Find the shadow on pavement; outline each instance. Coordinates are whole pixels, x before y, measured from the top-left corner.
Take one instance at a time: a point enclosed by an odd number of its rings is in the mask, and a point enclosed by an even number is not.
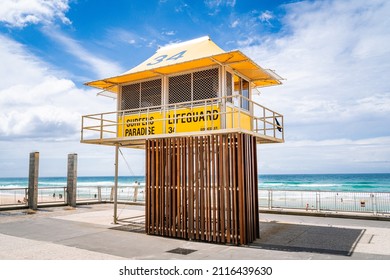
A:
[[[272,222],[268,222],[264,223],[260,223],[260,238],[248,246],[254,248],[273,250],[299,252],[307,252],[351,256],[364,231],[363,229],[357,229],[321,226],[288,224]]]
[[[325,226],[302,225],[271,222],[260,222],[260,238],[249,244],[248,248],[298,252],[307,252],[351,256],[364,231],[363,229],[356,229]],[[145,222],[144,217],[137,217],[134,219],[127,219],[124,225],[116,226],[109,229],[145,234]]]

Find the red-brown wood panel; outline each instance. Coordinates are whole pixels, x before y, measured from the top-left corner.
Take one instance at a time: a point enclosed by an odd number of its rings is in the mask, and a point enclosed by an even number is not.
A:
[[[162,236],[171,236],[179,238],[231,244],[247,244],[259,237],[257,173],[256,139],[250,135],[235,133],[218,135],[152,139],[146,141],[146,223],[145,228],[147,233]]]

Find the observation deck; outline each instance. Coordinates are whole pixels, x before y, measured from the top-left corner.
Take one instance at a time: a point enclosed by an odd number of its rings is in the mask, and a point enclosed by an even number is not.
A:
[[[144,149],[146,139],[233,133],[244,133],[254,135],[257,143],[284,143],[284,123],[282,115],[257,103],[253,99],[252,89],[262,87],[279,85],[282,78],[273,71],[262,68],[241,52],[237,50],[225,52],[207,37],[203,37],[189,41],[160,48],[154,55],[139,65],[120,75],[86,83],[86,85],[101,89],[100,94],[117,99],[116,111],[86,115],[82,117],[81,138],[82,143],[125,146]]]
[[[139,109],[124,110],[86,115],[82,117],[81,142],[92,144],[128,146],[134,148],[144,148],[146,139],[153,138],[160,138],[232,133],[233,132],[241,132],[255,136],[258,144],[273,143],[284,143],[284,123],[282,115],[242,96],[233,96],[231,97],[215,98],[193,102],[187,102],[157,106],[147,107]],[[251,110],[245,110],[236,104],[247,103]]]

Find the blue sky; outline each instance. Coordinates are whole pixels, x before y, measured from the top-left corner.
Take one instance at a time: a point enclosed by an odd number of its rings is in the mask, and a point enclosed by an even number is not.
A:
[[[260,1],[209,0],[205,1],[162,1],[32,0],[1,0],[0,6],[0,177],[28,175],[28,154],[33,151],[40,151],[40,176],[66,176],[66,154],[75,152],[79,154],[79,175],[113,175],[114,148],[79,144],[81,115],[115,110],[115,102],[105,97],[96,97],[97,90],[85,87],[85,82],[118,74],[128,70],[152,55],[158,47],[207,35],[225,50],[239,49],[265,68],[273,69],[286,79],[281,86],[260,89],[261,95],[256,97],[256,101],[284,115],[286,143],[258,146],[259,174],[297,173],[390,172],[390,18],[390,1],[384,0]],[[127,149],[122,151],[133,170],[129,170],[121,159],[121,175],[144,174],[144,151]]]

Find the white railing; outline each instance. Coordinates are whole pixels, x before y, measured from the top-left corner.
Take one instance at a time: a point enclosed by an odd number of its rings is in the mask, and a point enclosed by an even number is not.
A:
[[[147,138],[151,136],[156,136],[151,134],[150,129],[157,124],[159,124],[159,134],[170,135],[176,135],[181,133],[180,129],[177,129],[177,123],[185,123],[189,117],[185,114],[176,114],[185,108],[189,112],[196,110],[206,118],[199,132],[216,133],[234,131],[244,131],[253,133],[257,136],[264,138],[264,142],[284,142],[284,121],[282,115],[242,96],[231,96],[233,97],[215,98],[198,101],[187,102],[135,109],[93,114],[82,116],[81,138],[81,142],[109,140],[120,138],[135,139],[138,137],[128,136],[124,133],[130,124],[125,121],[126,116],[139,116],[139,119],[131,124],[137,126],[142,126],[145,132],[141,138]],[[249,104],[249,110],[246,110],[237,105],[245,101]],[[217,108],[217,110],[210,110],[210,108]],[[155,113],[159,113],[157,118]]]
[[[342,212],[365,213],[370,213],[377,215],[390,214],[390,193],[386,192],[382,192],[378,193],[374,192],[345,192],[323,191],[310,191],[288,190],[259,190],[259,207],[271,210],[282,209],[292,209],[303,210],[313,212]]]
[[[371,193],[369,192],[342,192],[320,191],[280,190],[259,190],[259,209],[276,210],[300,210],[315,213],[340,212],[361,213],[366,213],[376,215],[390,215],[390,192]],[[95,203],[114,202],[114,194],[113,187],[109,186],[84,186],[77,188],[77,203],[84,203],[93,202]],[[0,188],[0,208],[14,207],[26,207],[28,197],[27,188]],[[66,187],[45,187],[38,189],[38,206],[51,204],[56,205],[66,204]],[[125,203],[132,203],[145,204],[145,188],[142,186],[118,186],[118,202]]]
[[[78,203],[91,202],[113,202],[113,187],[109,186],[83,186],[81,187],[77,187],[76,194],[76,200]],[[18,206],[23,207],[28,207],[28,188],[25,187],[21,188],[14,188],[0,188],[0,207],[6,208],[8,207],[17,208]],[[49,205],[49,204],[56,205],[63,205],[67,203],[67,187],[38,187],[38,206]],[[120,186],[118,189],[118,201],[123,202],[143,203],[145,200],[144,188],[141,186]]]

